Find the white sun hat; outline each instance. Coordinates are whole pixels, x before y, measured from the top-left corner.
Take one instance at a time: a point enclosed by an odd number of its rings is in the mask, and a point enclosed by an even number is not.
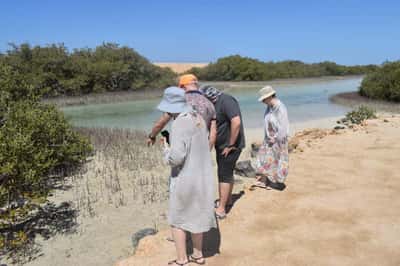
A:
[[[273,88],[271,88],[273,87],[268,85],[259,90],[259,92],[258,92],[260,96],[258,99],[259,102],[261,102],[265,99],[277,93],[276,92]]]

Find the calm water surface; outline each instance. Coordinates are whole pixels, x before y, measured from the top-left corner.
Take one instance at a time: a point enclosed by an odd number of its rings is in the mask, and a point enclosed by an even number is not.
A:
[[[241,109],[245,126],[251,128],[262,127],[265,106],[256,101],[258,97],[257,92],[263,85],[272,84],[276,90],[279,98],[285,103],[288,109],[290,122],[293,123],[324,118],[344,115],[349,109],[345,107],[334,104],[329,101],[329,96],[342,92],[356,91],[358,88],[362,79],[361,77],[354,77],[335,80],[309,80],[277,82],[257,82],[215,83],[215,86],[220,87],[227,88],[228,93],[232,94],[239,102]],[[108,127],[129,128],[149,131],[153,123],[160,116],[160,112],[154,109],[161,99],[148,100],[134,101],[119,103],[89,105],[68,107],[63,109],[66,116],[73,125],[87,127]]]

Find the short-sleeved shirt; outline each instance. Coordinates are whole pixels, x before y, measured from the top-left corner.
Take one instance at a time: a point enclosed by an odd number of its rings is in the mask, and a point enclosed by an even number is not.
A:
[[[229,146],[230,136],[231,119],[239,115],[241,122],[239,134],[235,143],[235,147],[241,149],[245,147],[245,140],[243,122],[239,105],[236,99],[230,95],[222,93],[222,94],[218,96],[217,100],[215,103],[215,108],[217,115],[217,131],[216,148],[222,149]]]
[[[216,113],[214,105],[199,91],[198,90],[194,90],[192,91],[188,91],[185,93],[185,97],[188,104],[193,107],[194,110],[200,114],[203,118],[205,122],[208,129],[210,131],[211,121],[216,119]]]

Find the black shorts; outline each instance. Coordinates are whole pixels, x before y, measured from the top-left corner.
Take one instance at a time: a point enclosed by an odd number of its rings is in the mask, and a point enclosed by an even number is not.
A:
[[[229,153],[227,157],[226,157],[222,155],[221,154],[223,150],[217,149],[216,150],[216,157],[218,168],[218,179],[220,183],[233,183],[233,174],[234,168],[239,157],[241,153],[241,149],[237,149],[233,150]]]

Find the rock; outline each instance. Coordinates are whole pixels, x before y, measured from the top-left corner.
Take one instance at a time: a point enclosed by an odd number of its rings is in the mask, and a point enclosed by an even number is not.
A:
[[[141,239],[145,237],[145,236],[152,235],[156,234],[158,232],[156,229],[152,228],[144,228],[146,229],[142,229],[136,232],[132,237],[133,253],[135,253],[137,246],[140,240]]]
[[[384,119],[383,122],[387,122],[386,123],[390,121],[386,119]]]
[[[255,143],[255,142],[251,144],[251,157],[254,158],[255,158],[261,145],[263,144],[259,143]]]
[[[298,147],[300,143],[298,138],[292,138],[289,142],[288,149],[289,153],[290,153],[296,150]]]
[[[346,129],[346,126],[340,125],[336,126],[333,128],[336,130],[341,130]]]
[[[235,174],[245,177],[254,178],[256,175],[255,169],[252,167],[250,159],[245,161],[241,161],[237,163],[234,170],[235,170]]]

